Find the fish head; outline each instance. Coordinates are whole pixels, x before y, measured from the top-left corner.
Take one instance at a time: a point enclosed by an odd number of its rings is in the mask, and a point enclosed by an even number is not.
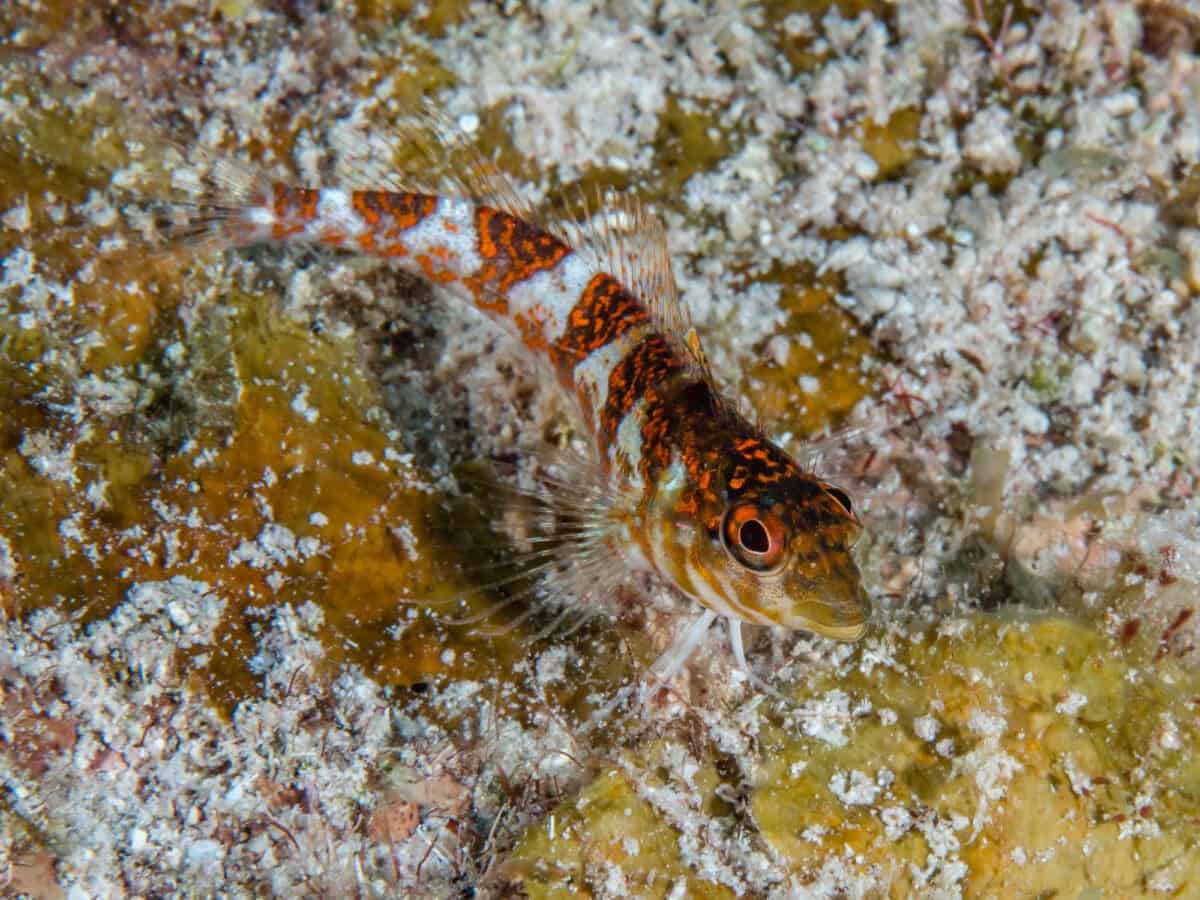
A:
[[[704,606],[743,621],[811,631],[830,638],[853,641],[864,635],[871,608],[851,551],[863,529],[846,492],[806,471],[779,447],[760,437],[731,437],[721,451],[706,454],[692,490],[681,492],[675,505],[677,526],[689,515],[693,524],[675,531],[683,544],[673,563],[679,571],[675,582]]]

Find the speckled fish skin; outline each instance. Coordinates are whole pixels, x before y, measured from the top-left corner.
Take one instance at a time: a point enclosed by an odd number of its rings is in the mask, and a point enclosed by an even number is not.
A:
[[[563,385],[576,399],[611,485],[633,500],[620,523],[618,540],[692,599],[721,615],[748,622],[804,629],[851,641],[864,634],[869,608],[850,550],[862,528],[845,493],[808,472],[719,399],[705,371],[679,335],[664,334],[650,308],[612,274],[550,232],[508,212],[462,198],[411,192],[320,190],[276,184],[270,196],[226,224],[234,242],[297,241],[327,245],[388,258],[435,283],[447,286],[516,334],[532,353],[546,357]]]

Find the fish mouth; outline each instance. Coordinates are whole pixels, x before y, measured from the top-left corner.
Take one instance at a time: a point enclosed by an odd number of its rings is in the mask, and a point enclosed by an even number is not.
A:
[[[830,597],[828,587],[823,597],[819,594],[804,609],[798,611],[793,627],[800,628],[830,639],[847,642],[857,641],[864,635],[869,625],[870,613],[870,603],[865,591],[859,585],[849,589],[840,597],[835,596],[843,591],[834,589],[834,597]]]

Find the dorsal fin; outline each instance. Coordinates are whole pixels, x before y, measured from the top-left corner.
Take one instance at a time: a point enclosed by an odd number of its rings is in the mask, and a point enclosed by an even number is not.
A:
[[[598,268],[611,274],[644,303],[663,330],[681,340],[691,325],[679,302],[678,289],[672,271],[665,230],[653,212],[633,196],[609,194],[597,196],[592,203],[582,200],[568,205],[568,216],[542,224],[579,252],[591,255]]]
[[[653,211],[634,196],[610,194],[596,197],[592,204],[582,201],[575,204],[571,218],[553,220],[541,225],[561,238],[578,252],[590,255],[597,269],[609,273],[645,305],[660,331],[673,340],[701,372],[706,380],[712,381],[711,372],[698,335],[682,302],[672,269],[665,228]]]
[[[339,148],[338,173],[342,186],[398,190],[467,197],[513,215],[563,240],[572,249],[590,258],[597,270],[609,273],[645,305],[660,331],[670,337],[711,383],[711,372],[697,333],[683,305],[672,270],[665,230],[657,216],[634,196],[608,193],[589,198],[580,195],[567,203],[564,214],[548,215],[533,202],[530,188],[521,186],[487,157],[457,122],[428,107],[402,118],[387,136],[359,134]],[[411,171],[416,164],[422,171]]]
[[[537,209],[530,199],[531,191],[519,185],[482,152],[459,123],[429,106],[402,117],[387,134],[361,133],[335,135],[334,149],[337,154],[337,186],[352,189],[406,191],[469,198],[534,224],[541,224]]]

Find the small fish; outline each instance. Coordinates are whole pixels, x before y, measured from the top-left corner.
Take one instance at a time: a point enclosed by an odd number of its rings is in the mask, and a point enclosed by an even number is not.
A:
[[[558,501],[572,510],[576,583],[584,587],[606,582],[633,567],[648,568],[707,610],[653,667],[664,680],[682,665],[716,616],[728,619],[733,652],[747,673],[739,622],[778,625],[852,642],[863,635],[870,609],[851,550],[862,529],[846,492],[808,471],[720,398],[694,330],[686,329],[662,228],[644,207],[628,201],[577,220],[551,221],[533,212],[504,178],[477,159],[462,167],[453,187],[423,188],[390,179],[372,189],[312,188],[278,182],[222,200],[189,226],[226,246],[284,242],[327,246],[388,259],[473,305],[515,335],[573,397],[596,449],[596,471],[570,473],[555,486]]]

